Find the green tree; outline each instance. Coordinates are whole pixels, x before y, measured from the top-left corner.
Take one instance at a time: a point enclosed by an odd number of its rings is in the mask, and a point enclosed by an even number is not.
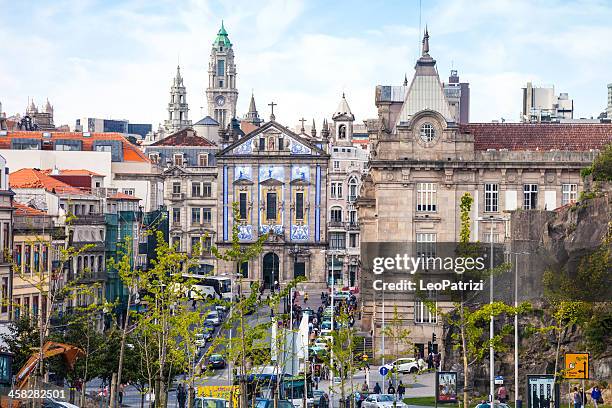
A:
[[[407,329],[398,312],[396,304],[394,305],[393,316],[389,323],[387,323],[383,331],[384,335],[392,341],[392,354],[389,356],[392,357],[392,361],[400,357],[400,352],[408,350],[412,351],[414,349],[414,345],[410,338],[411,330]],[[399,372],[396,366],[394,367],[391,374],[395,377],[396,387],[399,379]],[[397,405],[397,398],[395,398],[393,404],[395,408]]]

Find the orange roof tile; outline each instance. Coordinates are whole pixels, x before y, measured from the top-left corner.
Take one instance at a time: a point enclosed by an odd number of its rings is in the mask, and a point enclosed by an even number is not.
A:
[[[48,132],[36,131],[8,131],[6,136],[0,137],[0,149],[11,149],[11,139],[28,139],[53,140],[57,139],[80,140],[82,143],[82,151],[93,151],[93,141],[112,140],[121,141],[123,149],[123,161],[149,162],[149,160],[139,148],[139,147],[132,144],[120,133],[89,133],[90,136],[85,136],[80,132],[64,132],[52,131]],[[49,133],[51,137],[43,137],[43,133]]]
[[[24,168],[11,173],[10,174],[9,183],[12,188],[43,188],[48,191],[54,191],[58,193],[79,194],[87,194],[87,192],[80,190],[50,176],[44,171],[38,169]]]
[[[65,175],[86,176],[92,176],[105,177],[102,175],[86,169],[61,169],[57,171],[59,171],[59,175]],[[50,170],[43,170],[49,174],[53,171],[49,169]]]
[[[48,214],[46,212],[26,205],[18,202],[14,202],[13,205],[15,209],[15,215],[26,216],[44,216]]]

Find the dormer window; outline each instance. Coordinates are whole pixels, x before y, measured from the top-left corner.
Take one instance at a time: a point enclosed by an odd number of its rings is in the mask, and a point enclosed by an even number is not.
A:
[[[175,166],[182,166],[184,161],[183,158],[183,154],[174,154],[173,157],[173,162]]]
[[[159,154],[157,153],[150,153],[149,156],[150,161],[155,164],[159,163]]]
[[[201,168],[202,167],[208,166],[208,155],[207,153],[203,153],[198,155],[198,164]]]
[[[435,138],[435,129],[432,123],[425,123],[421,126],[420,131],[420,136],[422,140],[422,141],[427,143],[432,142]]]

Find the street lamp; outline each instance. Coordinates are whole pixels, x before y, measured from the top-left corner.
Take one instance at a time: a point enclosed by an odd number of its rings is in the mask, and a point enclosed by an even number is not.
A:
[[[489,283],[490,287],[489,289],[490,305],[492,305],[494,300],[493,291],[493,275],[492,271],[494,266],[493,253],[494,255],[494,244],[493,235],[495,222],[503,222],[507,221],[506,218],[491,216],[485,217],[478,217],[477,220],[490,222],[490,272]],[[494,330],[494,321],[493,314],[490,315],[489,350],[490,365],[489,369],[490,371],[489,376],[490,390],[489,401],[493,404],[494,396],[495,381],[494,352],[493,344]]]

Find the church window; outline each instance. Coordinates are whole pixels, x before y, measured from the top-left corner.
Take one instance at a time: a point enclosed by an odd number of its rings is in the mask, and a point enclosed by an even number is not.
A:
[[[296,192],[295,201],[295,216],[296,220],[303,220],[304,218],[304,193],[302,192]]]
[[[264,139],[263,137],[259,139],[259,149],[260,151],[264,151],[265,149],[265,137]]]
[[[240,219],[242,220],[246,220],[247,218],[247,193],[242,191],[239,195],[239,209]]]
[[[339,139],[345,139],[346,137],[346,125],[340,125],[339,128]]]
[[[219,88],[223,88],[224,86],[224,82],[221,78],[218,82],[219,85],[218,86]]]
[[[278,142],[278,148],[279,150],[283,150],[284,146],[283,145],[284,140],[283,137],[279,137]]]
[[[421,126],[420,131],[420,136],[423,141],[427,143],[431,142],[434,140],[435,136],[435,130],[434,126],[430,123],[425,123]]]
[[[424,212],[436,212],[437,210],[436,183],[417,183],[417,211]]]
[[[217,76],[223,76],[225,73],[225,60],[219,59],[217,65]]]
[[[276,196],[277,198],[276,192],[268,192],[266,196],[266,219],[269,221],[276,220],[277,216],[277,207]]]

